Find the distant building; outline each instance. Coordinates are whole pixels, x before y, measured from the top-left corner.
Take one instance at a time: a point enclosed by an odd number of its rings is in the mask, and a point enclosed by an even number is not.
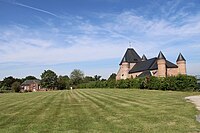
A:
[[[120,65],[120,67],[116,77],[117,80],[131,78],[142,77],[153,76],[160,77],[175,76],[179,74],[186,74],[186,61],[182,54],[180,53],[176,61],[176,64],[175,64],[171,62],[166,59],[162,52],[159,53],[158,56],[150,59],[147,59],[145,55],[142,56],[142,58],[139,56],[133,48],[128,48],[119,65]]]
[[[38,91],[41,89],[40,83],[40,80],[28,80],[24,81],[21,85],[21,86],[24,92],[25,91],[35,91],[33,92]]]

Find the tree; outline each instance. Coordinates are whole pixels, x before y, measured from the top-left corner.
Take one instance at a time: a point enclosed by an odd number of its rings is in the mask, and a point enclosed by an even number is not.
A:
[[[69,88],[69,82],[70,80],[68,76],[59,76],[57,82],[57,86],[59,90],[63,90]]]
[[[112,73],[108,79],[109,80],[116,80],[116,76],[118,76],[114,73]]]
[[[11,87],[14,92],[19,92],[21,88],[20,86],[20,82],[16,81],[12,84],[12,86]]]
[[[51,70],[46,70],[42,73],[41,78],[41,83],[42,87],[43,87],[51,89],[55,89],[57,85],[57,77],[56,73]]]
[[[97,75],[94,76],[95,81],[100,81],[101,76]]]
[[[85,76],[84,79],[84,83],[89,83],[87,82],[95,81],[95,79],[93,77],[89,76]]]
[[[8,77],[4,78],[4,80],[2,82],[2,87],[5,88],[9,89],[10,90],[11,89],[11,85],[17,80],[11,76]]]
[[[71,72],[70,77],[71,80],[73,85],[77,85],[83,82],[84,74],[81,70],[77,69],[75,69]]]
[[[37,78],[33,76],[28,76],[24,78],[24,82],[26,80],[36,80]]]

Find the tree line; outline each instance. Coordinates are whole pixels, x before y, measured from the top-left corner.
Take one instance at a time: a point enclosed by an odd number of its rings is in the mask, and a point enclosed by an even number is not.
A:
[[[74,69],[69,76],[65,75],[64,76],[60,75],[58,76],[54,71],[50,70],[46,70],[40,75],[41,79],[40,80],[42,89],[43,88],[47,88],[51,90],[61,90],[70,89],[70,87],[75,88],[82,88],[80,89],[87,88],[135,88],[142,89],[159,90],[163,90],[184,91],[198,91],[200,90],[200,86],[197,82],[197,79],[193,76],[184,75],[172,76],[164,78],[156,77],[152,76],[152,77],[137,78],[133,79],[119,80],[116,81],[116,74],[114,73],[111,74],[108,79],[102,79],[101,76],[97,75],[91,76],[85,76],[83,71],[82,71],[78,69]],[[10,76],[5,78],[4,77],[3,81],[0,81],[0,92],[19,92],[21,88],[21,84],[26,80],[32,80],[37,79],[36,77],[32,76],[28,76],[21,79]]]
[[[82,71],[78,69],[74,69],[69,76],[67,75],[63,75],[65,76],[60,75],[58,76],[54,71],[50,70],[44,70],[40,77],[41,87],[43,88],[47,88],[53,90],[60,90],[69,89],[70,87],[77,88],[77,87],[79,84],[88,83],[94,81],[102,81],[107,79],[101,79],[101,76],[97,75],[91,76],[85,76],[83,71]],[[0,82],[0,93],[7,92],[19,92],[21,88],[21,85],[24,81],[29,80],[37,80],[37,78],[33,76],[28,76],[24,78],[15,78],[11,76],[7,77],[6,77],[1,81]]]

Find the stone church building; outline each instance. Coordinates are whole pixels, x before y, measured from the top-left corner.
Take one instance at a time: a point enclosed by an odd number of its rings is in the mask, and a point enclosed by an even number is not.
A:
[[[153,76],[160,77],[175,76],[179,74],[186,74],[186,61],[182,54],[180,53],[176,61],[176,64],[175,64],[171,62],[166,59],[162,52],[159,53],[158,56],[153,58],[147,59],[145,55],[142,56],[142,59],[133,48],[128,48],[119,65],[120,65],[120,67],[116,77],[116,80],[131,78],[142,77]]]

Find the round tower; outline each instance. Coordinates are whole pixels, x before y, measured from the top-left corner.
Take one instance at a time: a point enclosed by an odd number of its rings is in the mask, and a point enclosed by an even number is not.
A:
[[[123,61],[121,65],[121,79],[127,79],[129,77],[130,63],[128,63],[128,62],[124,56]]]
[[[185,75],[186,73],[186,61],[182,54],[180,53],[176,61],[178,68],[178,73],[181,74]]]
[[[158,77],[166,77],[167,75],[166,59],[162,52],[160,51],[159,55],[158,56],[157,62],[158,68]]]

